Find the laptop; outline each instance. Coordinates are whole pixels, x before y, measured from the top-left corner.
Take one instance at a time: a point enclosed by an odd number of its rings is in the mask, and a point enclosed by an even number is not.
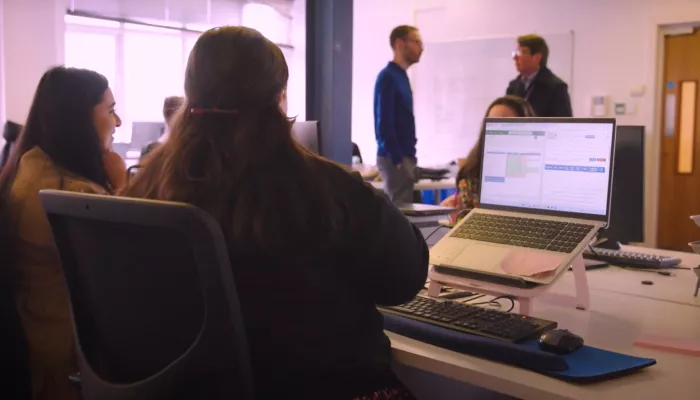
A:
[[[406,216],[412,217],[433,216],[445,216],[457,210],[452,207],[446,207],[428,204],[413,203],[399,205],[398,207],[402,212]]]
[[[615,131],[615,118],[486,118],[484,138],[481,151],[482,166],[478,208],[474,209],[437,243],[430,250],[430,263],[440,272],[521,287],[530,287],[553,282],[561,272],[569,267],[575,257],[582,252],[598,231],[609,223]]]

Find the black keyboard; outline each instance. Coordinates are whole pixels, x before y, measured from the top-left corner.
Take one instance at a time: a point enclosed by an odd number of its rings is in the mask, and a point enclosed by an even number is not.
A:
[[[493,338],[510,342],[518,342],[539,336],[542,332],[556,328],[557,322],[544,320],[523,315],[485,308],[452,301],[418,296],[408,303],[397,306],[383,307],[378,307],[381,312],[397,315],[464,333]]]
[[[452,237],[504,244],[522,247],[567,253],[571,253],[586,237],[594,227],[593,225],[500,215],[476,213],[472,213],[458,229],[451,234]]]
[[[640,268],[662,269],[675,267],[681,263],[681,259],[674,257],[664,256],[618,250],[614,250],[601,248],[594,248],[594,252],[587,248],[583,254],[583,258],[606,262],[612,265]]]

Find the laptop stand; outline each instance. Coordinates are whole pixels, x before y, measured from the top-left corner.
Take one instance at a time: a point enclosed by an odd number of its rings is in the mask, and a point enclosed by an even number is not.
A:
[[[432,297],[438,297],[443,286],[447,286],[487,295],[498,296],[509,296],[515,298],[520,304],[519,314],[530,315],[532,311],[533,301],[537,296],[544,301],[566,306],[572,306],[578,309],[585,310],[590,307],[590,294],[582,252],[573,261],[571,267],[574,275],[576,295],[570,295],[547,292],[563,275],[566,270],[562,271],[552,283],[531,288],[521,288],[487,282],[476,279],[455,276],[436,271],[434,267],[430,268],[429,275],[430,283],[428,287],[428,295]]]

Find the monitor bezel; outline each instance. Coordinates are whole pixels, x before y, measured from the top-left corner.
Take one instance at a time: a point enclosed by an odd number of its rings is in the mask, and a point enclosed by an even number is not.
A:
[[[489,123],[579,123],[589,123],[612,124],[611,149],[609,156],[610,160],[610,167],[608,173],[609,179],[606,196],[607,196],[607,205],[605,214],[594,214],[570,212],[511,206],[506,206],[486,203],[482,202],[483,177],[484,172],[482,167],[479,175],[481,182],[479,186],[479,202],[478,207],[484,209],[505,211],[520,212],[530,214],[549,216],[571,218],[589,220],[603,222],[605,226],[609,225],[611,206],[611,197],[614,174],[614,163],[616,128],[616,118],[582,118],[560,117],[527,117],[499,118],[488,117],[484,119],[484,130],[483,134],[484,138],[480,142],[480,153],[481,167],[484,163],[484,158],[485,134],[486,128]]]

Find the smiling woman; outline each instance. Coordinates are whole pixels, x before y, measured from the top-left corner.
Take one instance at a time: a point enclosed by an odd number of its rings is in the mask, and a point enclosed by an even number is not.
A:
[[[106,78],[94,71],[61,67],[55,67],[46,72],[40,80],[25,126],[6,166],[0,174],[0,262],[4,281],[14,298],[15,310],[27,344],[34,399],[77,399],[77,393],[66,377],[77,370],[68,297],[48,222],[39,201],[38,192],[44,189],[59,189],[79,192],[110,193],[122,183],[111,176],[125,178],[124,162],[110,152],[112,135],[121,122],[114,110],[115,102]]]

